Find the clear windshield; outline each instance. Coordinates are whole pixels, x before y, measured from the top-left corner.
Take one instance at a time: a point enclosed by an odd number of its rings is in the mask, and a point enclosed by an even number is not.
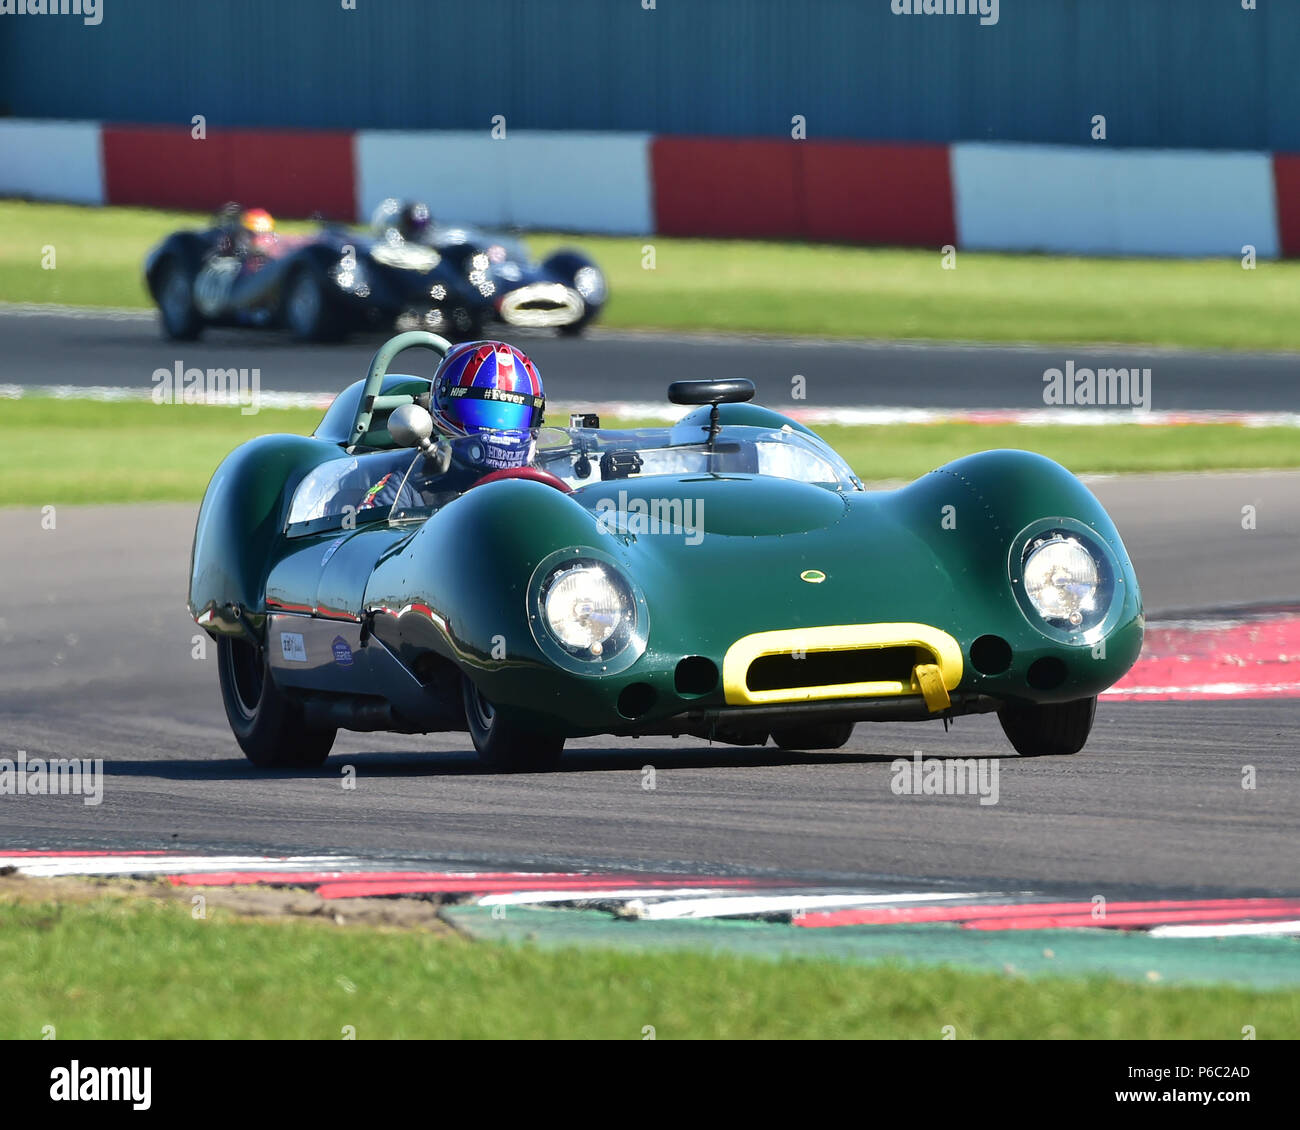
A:
[[[789,427],[775,429],[745,426],[723,426],[710,449],[705,428],[679,427],[629,430],[541,429],[535,463],[575,488],[614,477],[708,473],[752,474],[795,480],[839,489],[861,489],[861,483],[844,460],[820,439]]]
[[[575,489],[616,478],[708,473],[763,475],[806,482],[837,490],[863,489],[860,482],[842,458],[820,439],[795,430],[730,426],[722,428],[710,448],[700,427],[653,428],[630,430],[540,429],[534,465],[554,474]],[[453,466],[451,473],[432,473],[423,455],[408,448],[330,460],[309,472],[295,492],[289,511],[289,531],[301,534],[332,525],[390,518],[394,520],[423,517],[456,497],[487,470]]]
[[[313,469],[303,480],[295,492],[290,508],[289,525],[333,517],[366,520],[370,515],[381,516],[398,500],[399,490],[417,454],[408,448],[332,460]]]

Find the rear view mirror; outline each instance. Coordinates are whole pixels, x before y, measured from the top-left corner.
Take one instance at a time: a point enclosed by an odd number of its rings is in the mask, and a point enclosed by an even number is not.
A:
[[[755,394],[755,386],[751,380],[740,378],[732,379],[679,381],[669,384],[668,397],[671,403],[682,405],[716,405],[722,403],[739,403],[751,401]]]
[[[402,447],[412,447],[424,450],[428,448],[433,431],[433,420],[429,412],[418,404],[411,403],[399,406],[392,411],[388,419],[388,430],[396,444]]]

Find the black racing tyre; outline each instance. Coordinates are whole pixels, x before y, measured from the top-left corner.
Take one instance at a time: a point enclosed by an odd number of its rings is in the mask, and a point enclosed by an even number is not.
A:
[[[308,265],[303,265],[294,270],[284,289],[281,313],[284,323],[296,340],[306,342],[320,342],[337,340],[343,337],[343,329],[331,304],[326,280],[321,272]]]
[[[1097,698],[1093,697],[1063,703],[1041,704],[1009,702],[999,710],[998,716],[1004,732],[1018,754],[1025,757],[1070,755],[1079,752],[1087,742],[1095,717]]]
[[[779,748],[789,751],[804,751],[840,748],[848,742],[854,730],[854,723],[846,720],[783,727],[771,730],[771,738]]]
[[[480,761],[485,768],[495,772],[541,772],[554,769],[559,763],[564,748],[564,739],[534,733],[505,722],[490,703],[466,676],[462,676],[462,695],[468,729]]]
[[[193,301],[194,271],[175,255],[169,255],[158,267],[155,290],[164,338],[176,341],[189,341],[197,339],[203,328],[203,320]]]
[[[217,640],[219,675],[224,706],[231,729],[249,761],[259,768],[305,768],[319,766],[326,760],[336,736],[336,729],[310,729],[305,725],[301,708],[284,694],[271,676],[263,650],[242,639],[222,637]]]

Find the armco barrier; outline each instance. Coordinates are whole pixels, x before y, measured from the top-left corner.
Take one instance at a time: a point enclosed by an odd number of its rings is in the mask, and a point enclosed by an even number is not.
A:
[[[1274,181],[1269,155],[1261,153],[1117,150],[1046,146],[961,143],[951,147],[959,241],[964,248],[1110,255],[1239,256],[1244,245],[1253,245],[1260,258],[1275,258],[1279,250]]]
[[[439,132],[363,131],[356,136],[356,171],[358,206],[364,217],[386,196],[425,199],[437,217],[497,227],[512,226],[642,234],[653,229],[650,195],[649,136],[645,134],[513,132],[498,140],[486,132]]]
[[[652,147],[657,230],[667,235],[778,237],[937,247],[955,241],[955,232],[947,147],[745,139],[658,137]]]
[[[104,204],[99,123],[84,122],[0,120],[0,195],[93,204]]]
[[[1274,154],[1273,166],[1278,228],[1281,255],[1288,257],[1300,257],[1300,155],[1286,154]]]
[[[965,143],[943,146],[776,139],[653,137],[645,134],[513,132],[497,141],[486,132],[322,132],[210,129],[200,141],[185,127],[102,126],[84,122],[0,120],[0,196],[208,210],[234,199],[291,218],[318,212],[332,219],[364,219],[385,195],[426,199],[439,217],[487,225],[618,233],[763,238],[1062,253],[1236,257],[1250,244],[1261,259],[1300,255],[1300,155]]]
[[[290,216],[305,216],[317,211],[327,218],[351,220],[356,214],[351,133],[338,132],[212,130],[202,139],[193,138],[188,128],[104,126],[103,153],[105,200],[110,203],[211,210],[230,200],[253,204]]]

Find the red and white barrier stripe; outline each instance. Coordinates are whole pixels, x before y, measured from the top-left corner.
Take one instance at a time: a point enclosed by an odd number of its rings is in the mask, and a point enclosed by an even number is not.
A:
[[[364,219],[385,195],[426,198],[438,216],[483,225],[637,234],[771,238],[1087,254],[1239,256],[1248,244],[1260,259],[1300,255],[1300,154],[1147,150],[974,142],[934,145],[805,139],[656,136],[638,133],[509,131],[500,139],[485,131],[326,131],[226,129],[213,122],[197,140],[188,124],[171,127],[13,120],[0,122],[0,194],[95,204],[130,204],[209,210],[232,198],[291,216]]]

